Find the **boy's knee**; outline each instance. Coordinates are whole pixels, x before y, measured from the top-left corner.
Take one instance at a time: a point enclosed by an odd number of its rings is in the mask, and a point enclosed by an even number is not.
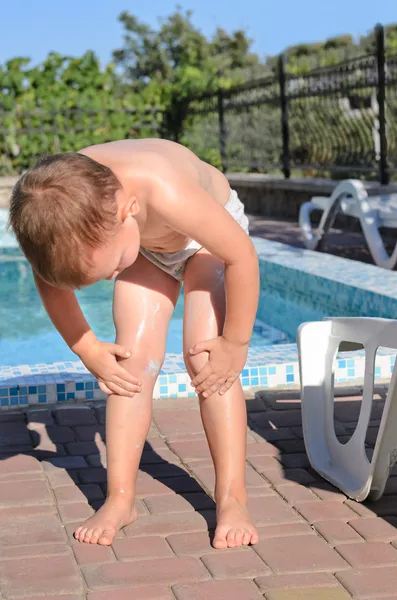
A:
[[[193,356],[188,353],[184,353],[184,360],[186,368],[189,374],[194,377],[199,373],[208,361],[208,354],[204,353],[197,355]]]
[[[132,351],[131,356],[127,359],[123,359],[120,363],[130,374],[140,378],[151,378],[156,379],[159,373],[164,360],[164,355],[160,356],[153,353],[144,352],[136,353]]]

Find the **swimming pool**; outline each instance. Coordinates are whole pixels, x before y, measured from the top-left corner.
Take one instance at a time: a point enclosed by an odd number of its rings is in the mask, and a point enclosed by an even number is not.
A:
[[[299,385],[299,372],[295,339],[297,327],[304,321],[320,320],[325,316],[373,316],[397,318],[397,273],[385,271],[379,268],[266,240],[253,238],[258,253],[261,276],[261,290],[257,320],[249,350],[247,363],[241,375],[242,386],[246,390]],[[99,399],[104,397],[94,379],[66,346],[51,324],[39,300],[27,262],[22,258],[11,235],[0,235],[0,407],[83,399]],[[195,395],[183,362],[182,349],[182,297],[178,303],[169,330],[166,358],[155,387],[154,397]],[[114,336],[111,308],[112,282],[103,282],[79,292],[79,300],[88,321],[99,338],[112,340]],[[335,373],[335,382],[355,381],[362,376],[363,358],[348,355],[348,360],[339,360]],[[395,360],[385,354],[381,359],[379,377],[388,378]],[[0,210],[0,230],[6,219],[6,214]]]
[[[75,356],[54,328],[43,307],[35,287],[30,267],[17,250],[12,248],[2,248],[0,252],[0,364],[4,366],[13,366],[26,364],[76,360]],[[77,292],[78,299],[84,314],[98,338],[105,341],[114,341],[115,333],[112,316],[113,281],[103,281]],[[251,347],[275,344],[293,340],[287,333],[261,321],[257,321],[251,341]],[[176,306],[169,328],[166,349],[166,353],[180,353],[182,349],[183,298],[182,294]]]

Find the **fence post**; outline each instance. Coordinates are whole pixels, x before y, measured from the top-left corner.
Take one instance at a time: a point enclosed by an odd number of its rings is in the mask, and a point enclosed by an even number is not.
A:
[[[285,178],[290,178],[290,159],[289,136],[288,107],[288,101],[286,91],[286,83],[284,57],[282,53],[279,57],[279,66],[278,70],[280,94],[281,116],[282,140],[282,168]]]
[[[224,100],[223,91],[221,87],[219,87],[218,94],[218,108],[219,130],[219,143],[221,158],[222,166],[222,170],[225,174],[228,168],[227,153],[227,144],[226,146],[227,138],[227,130],[225,121],[224,108]]]
[[[379,180],[382,185],[388,185],[389,179],[387,149],[386,118],[385,111],[386,89],[385,49],[385,37],[383,25],[379,24],[375,27],[377,67],[378,76],[377,87],[377,98],[379,109],[379,140],[380,146],[379,169]]]

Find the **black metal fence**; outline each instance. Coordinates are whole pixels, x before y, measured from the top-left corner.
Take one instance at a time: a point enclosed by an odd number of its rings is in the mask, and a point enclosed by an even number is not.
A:
[[[227,89],[175,103],[167,114],[156,108],[139,110],[130,107],[126,98],[112,98],[110,106],[99,106],[97,98],[79,100],[79,105],[62,106],[55,98],[53,110],[32,106],[31,110],[20,111],[17,107],[7,111],[0,107],[0,175],[22,172],[41,154],[78,149],[88,145],[126,138],[149,137],[168,137],[181,141],[203,159],[223,170],[281,173],[286,177],[303,174],[315,176],[378,178],[384,184],[397,175],[397,55],[389,55],[385,50],[384,29],[380,25],[376,29],[376,46],[372,54],[352,58],[333,66],[315,69],[305,75],[290,75],[281,56],[276,73]]]
[[[376,51],[372,54],[352,59],[334,66],[318,69],[302,76],[292,76],[286,72],[283,57],[280,57],[277,75],[191,100],[181,139],[206,160],[211,160],[225,170],[242,169],[266,172],[281,170],[286,177],[299,172],[327,175],[337,178],[355,176],[378,179],[385,185],[397,171],[397,55],[386,57],[383,27],[377,26],[376,31]]]

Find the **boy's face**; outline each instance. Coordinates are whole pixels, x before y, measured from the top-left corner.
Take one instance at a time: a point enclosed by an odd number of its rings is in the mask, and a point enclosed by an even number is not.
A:
[[[114,235],[110,238],[108,243],[94,251],[92,258],[94,266],[90,275],[91,283],[106,279],[108,280],[115,279],[121,272],[134,263],[138,256],[140,245],[140,236],[137,222],[133,216],[127,216],[124,221],[120,224]]]

